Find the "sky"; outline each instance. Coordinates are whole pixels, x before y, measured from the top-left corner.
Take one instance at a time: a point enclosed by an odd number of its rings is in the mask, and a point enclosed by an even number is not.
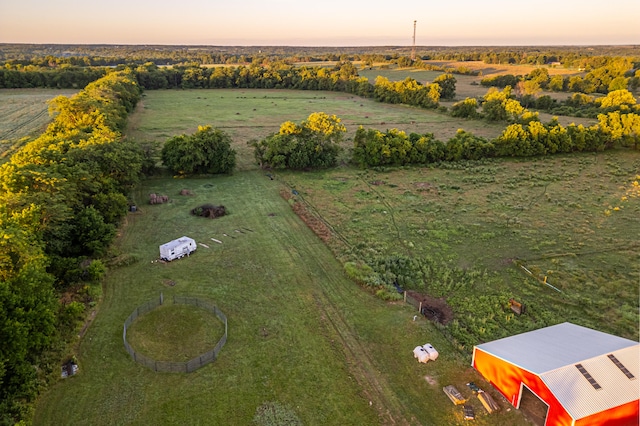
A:
[[[410,46],[413,42],[413,27],[416,20],[416,46],[475,46],[640,44],[640,0],[538,0],[534,2],[507,0],[411,0],[395,1],[367,0],[105,0],[0,0],[0,43],[75,44],[135,44],[241,46]]]

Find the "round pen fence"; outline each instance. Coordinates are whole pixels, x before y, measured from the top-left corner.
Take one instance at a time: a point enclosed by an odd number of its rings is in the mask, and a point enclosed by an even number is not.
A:
[[[227,339],[227,319],[223,312],[216,306],[210,302],[194,297],[186,297],[174,296],[166,301],[161,293],[159,298],[148,302],[136,308],[124,322],[123,333],[123,340],[125,349],[135,361],[157,372],[176,372],[187,373],[192,372],[203,366],[216,360]],[[163,304],[167,304],[168,301],[173,304],[192,305],[206,310],[217,316],[224,324],[224,334],[213,349],[194,358],[185,362],[158,361],[149,357],[136,352],[127,341],[127,329],[139,316],[152,310]]]

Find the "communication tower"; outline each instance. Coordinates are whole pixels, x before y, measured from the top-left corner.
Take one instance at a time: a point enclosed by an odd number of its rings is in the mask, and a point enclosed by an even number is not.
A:
[[[415,20],[414,19],[413,35],[413,39],[411,55],[411,60],[414,61],[416,56],[416,25],[417,21]]]

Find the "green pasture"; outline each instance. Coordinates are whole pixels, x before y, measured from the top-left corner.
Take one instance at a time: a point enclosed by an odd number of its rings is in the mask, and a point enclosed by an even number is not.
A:
[[[112,254],[118,263],[136,262],[127,266],[111,267],[104,285],[104,297],[94,321],[78,345],[79,375],[59,382],[40,399],[36,412],[35,425],[79,424],[251,424],[257,409],[266,403],[278,403],[291,411],[305,424],[463,424],[461,407],[454,407],[441,390],[444,385],[456,383],[463,391],[466,381],[480,379],[469,369],[468,360],[455,351],[433,325],[422,319],[413,322],[414,310],[402,303],[385,304],[347,279],[329,249],[300,221],[280,194],[281,184],[258,171],[243,171],[228,177],[205,179],[149,179],[131,195],[139,210],[128,215]],[[167,297],[175,294],[195,296],[215,302],[228,318],[228,340],[217,361],[191,374],[156,373],[134,362],[122,347],[122,323],[136,307],[162,293]],[[200,244],[192,256],[169,263],[156,262],[159,244],[187,234]],[[192,216],[189,209],[206,202],[225,205],[230,215],[213,220]],[[414,346],[430,342],[441,352],[437,363],[419,364],[412,356]],[[520,416],[513,412],[484,416],[478,403],[479,424],[521,424]],[[151,206],[145,203],[150,192],[170,195],[171,203]],[[194,196],[179,196],[180,189],[190,189]]]
[[[411,258],[433,258],[442,265],[451,265],[451,269],[474,272],[487,271],[489,277],[468,287],[442,289],[434,283],[412,282],[406,286],[450,297],[476,297],[493,293],[515,298],[532,306],[531,315],[520,319],[524,327],[534,327],[537,321],[563,322],[569,321],[637,340],[640,267],[640,220],[640,198],[633,182],[639,181],[640,155],[637,151],[620,151],[518,160],[500,160],[455,165],[450,168],[409,168],[384,171],[341,169],[309,173],[281,173],[280,177],[347,242],[334,250],[344,262],[399,254]],[[496,314],[494,306],[483,306],[479,300],[474,308],[458,311],[472,320]],[[542,283],[513,264],[519,259]],[[484,334],[473,325],[466,327],[480,337]]]
[[[382,67],[372,67],[370,68],[358,68],[358,74],[363,77],[365,77],[373,84],[378,76],[384,77],[392,81],[401,81],[409,77],[423,84],[429,83],[444,73],[440,71],[434,71],[412,68]]]
[[[47,101],[59,95],[71,96],[78,90],[28,89],[1,89],[0,94],[0,155],[5,156],[4,152],[11,152],[16,146],[21,138],[36,135],[42,132],[50,121]]]
[[[438,287],[438,283],[413,283],[418,290],[451,298],[455,319],[450,328],[484,336],[478,343],[511,329],[528,330],[537,324],[572,321],[637,340],[639,259],[637,241],[640,197],[629,195],[640,166],[640,154],[626,151],[524,160],[499,160],[446,167],[365,171],[345,166],[321,172],[276,173],[273,181],[254,165],[247,141],[274,133],[284,120],[299,122],[316,110],[338,115],[349,128],[345,148],[358,125],[432,133],[444,141],[460,127],[473,132],[497,135],[503,126],[473,121],[454,121],[444,114],[395,105],[386,105],[340,93],[252,90],[148,91],[129,123],[127,137],[159,147],[172,135],[194,132],[198,125],[210,124],[229,132],[239,153],[240,170],[231,176],[182,179],[160,177],[147,179],[130,194],[138,210],[127,215],[109,257],[109,267],[96,317],[76,346],[80,374],[58,382],[37,401],[35,425],[253,424],[265,407],[276,407],[307,425],[419,424],[430,425],[464,425],[461,406],[453,406],[441,388],[453,383],[477,410],[476,425],[519,425],[527,423],[470,368],[469,346],[461,346],[444,327],[415,316],[416,310],[401,301],[384,302],[345,277],[342,262],[396,254],[439,261],[445,273],[461,270],[477,278],[473,287]],[[216,361],[190,374],[155,373],[131,360],[122,343],[123,322],[136,307],[162,294],[195,296],[214,302],[228,317],[228,340]],[[200,243],[194,255],[169,263],[156,262],[159,245],[186,234]],[[302,203],[334,228],[338,237],[326,245],[291,211],[293,203]],[[169,330],[157,344],[152,336],[166,316],[132,324],[144,333],[134,345],[160,345],[150,350],[174,352]],[[489,416],[464,384],[471,380],[492,393],[504,409]],[[189,210],[205,203],[225,205],[229,215],[213,220],[191,216]],[[518,317],[491,298],[495,294],[513,296],[529,305],[531,313]],[[413,347],[431,342],[441,354],[437,361],[420,365],[412,356]],[[513,261],[518,258],[534,273],[546,277],[562,294],[518,270]],[[191,312],[192,318],[184,333],[198,334],[208,319]],[[148,205],[149,192],[170,196],[169,204]],[[193,342],[187,336],[173,337],[195,348],[212,337],[205,333]],[[299,194],[288,202],[281,196],[295,189]],[[195,195],[179,196],[181,189],[188,189]],[[255,424],[267,424],[263,413]]]

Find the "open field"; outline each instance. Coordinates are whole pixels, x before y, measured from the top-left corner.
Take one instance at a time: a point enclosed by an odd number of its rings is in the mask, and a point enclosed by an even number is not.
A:
[[[569,75],[580,74],[580,71],[576,69],[568,69],[561,66],[540,66],[524,64],[488,64],[481,61],[445,61],[429,60],[424,62],[428,64],[456,69],[454,68],[464,67],[471,70],[481,72],[483,78],[488,76],[509,74],[516,75],[524,75],[530,73],[532,70],[543,67],[548,69],[550,75]]]
[[[505,125],[474,121],[461,121],[442,113],[401,105],[389,105],[347,94],[334,92],[234,89],[215,90],[153,91],[145,92],[140,109],[130,117],[127,136],[141,142],[161,145],[172,136],[184,133],[190,134],[196,131],[198,125],[209,124],[224,130],[232,136],[239,155],[239,169],[254,168],[252,150],[246,145],[250,140],[263,138],[270,134],[278,131],[281,124],[286,121],[300,122],[314,112],[324,112],[328,114],[336,114],[347,128],[345,148],[352,147],[350,139],[360,125],[385,131],[392,128],[419,133],[433,133],[438,138],[445,141],[454,136],[458,128],[462,127],[478,136],[497,137]]]
[[[240,158],[246,169],[231,176],[205,179],[149,179],[131,195],[139,210],[128,215],[112,255],[138,259],[133,265],[111,268],[103,287],[104,295],[97,317],[77,347],[81,374],[57,384],[39,400],[34,424],[250,424],[258,408],[268,403],[285,407],[305,424],[464,424],[461,407],[452,406],[441,387],[454,383],[466,396],[472,396],[465,384],[471,379],[486,389],[490,388],[469,367],[469,358],[443,336],[437,326],[420,317],[414,322],[415,309],[404,303],[381,301],[346,278],[334,255],[293,212],[281,195],[282,181],[269,179],[246,158]],[[135,307],[160,294],[194,295],[215,302],[229,319],[229,338],[217,361],[189,375],[155,373],[133,362],[122,346],[122,323]],[[132,121],[132,134],[140,140],[148,128],[149,140],[160,144],[171,134],[194,131],[198,117],[233,132],[242,141],[265,134],[265,129],[238,125],[235,111],[253,112],[253,108],[222,101],[202,116],[195,115],[201,108],[189,106],[200,98],[225,99],[237,91],[150,91]],[[156,263],[158,245],[186,234],[202,244],[193,256],[168,264]],[[260,109],[258,92],[244,91],[262,113],[249,122],[270,123],[274,131],[283,119],[301,120],[309,114],[292,109],[289,116],[270,102],[283,102],[267,98]],[[510,410],[487,416],[477,399],[472,399],[480,425],[517,425],[526,423],[520,413]],[[225,205],[231,214],[213,221],[191,216],[188,210],[205,202]],[[434,363],[420,364],[412,356],[414,346],[431,342],[441,354]],[[154,206],[145,205],[149,192],[168,194],[173,202]],[[358,103],[326,97],[343,111],[360,108]],[[398,108],[372,103],[386,117],[401,117]],[[282,99],[318,95],[310,92],[276,92]],[[195,196],[178,196],[183,187],[192,190]]]
[[[13,148],[16,142],[23,137],[40,134],[50,121],[47,101],[59,95],[69,96],[77,92],[77,90],[28,89],[1,89],[0,94],[0,155]]]
[[[255,170],[212,179],[148,179],[132,196],[140,208],[128,217],[116,247],[117,253],[136,257],[136,264],[111,270],[104,284],[104,298],[97,316],[79,346],[80,375],[57,384],[39,401],[35,424],[250,424],[257,408],[268,402],[278,403],[291,409],[305,424],[463,424],[461,407],[454,407],[441,390],[444,385],[455,383],[463,392],[469,379],[487,387],[469,368],[468,363],[427,320],[412,321],[415,311],[401,303],[389,304],[379,300],[349,281],[327,247],[303,224],[279,194],[281,185]],[[229,338],[217,361],[189,375],[155,373],[132,361],[122,346],[122,323],[135,307],[160,294],[194,295],[215,302],[229,320]],[[194,255],[168,264],[154,263],[160,243],[187,234],[203,244]],[[189,209],[204,202],[223,203],[231,214],[213,221],[189,215]],[[524,424],[518,413],[504,411],[489,418],[477,403],[478,424]],[[436,363],[420,364],[412,356],[413,347],[430,341],[442,354]],[[173,201],[167,205],[145,206],[146,195],[151,191],[170,195]],[[177,196],[181,188],[190,188],[195,196]],[[166,286],[167,280],[175,281],[175,286]]]
[[[38,400],[36,425],[83,424],[251,424],[258,409],[266,404],[279,406],[308,425],[416,424],[463,425],[462,408],[451,404],[441,388],[452,383],[468,398],[472,394],[464,384],[472,380],[487,391],[491,388],[469,366],[469,348],[452,339],[445,328],[420,317],[414,321],[415,309],[402,302],[383,302],[346,278],[341,262],[396,253],[417,258],[431,257],[447,271],[461,270],[478,277],[473,287],[414,283],[417,290],[450,297],[455,317],[450,329],[489,336],[553,322],[572,321],[637,339],[639,267],[638,247],[640,196],[634,196],[633,183],[640,168],[640,154],[627,151],[457,165],[447,169],[425,168],[367,171],[345,167],[320,172],[278,173],[273,181],[254,166],[246,141],[273,133],[284,120],[300,121],[316,110],[339,115],[352,133],[366,110],[377,114],[366,127],[407,129],[403,122],[444,139],[460,126],[477,134],[481,131],[497,134],[502,127],[472,121],[454,122],[444,114],[378,103],[338,93],[247,90],[149,91],[130,122],[128,137],[160,145],[173,135],[193,132],[199,124],[211,124],[232,134],[242,169],[232,176],[194,179],[147,179],[131,196],[139,211],[128,215],[111,254],[116,259],[136,259],[132,265],[110,268],[97,316],[78,346],[79,375],[56,384]],[[122,344],[122,325],[133,309],[161,293],[202,297],[216,303],[229,319],[229,338],[217,361],[191,374],[155,373],[132,361]],[[350,245],[332,239],[327,246],[296,216],[281,194],[290,194],[293,187],[299,192],[297,200],[326,220]],[[193,256],[166,264],[155,262],[159,245],[186,234],[202,244]],[[490,417],[473,397],[477,425],[522,425],[526,420],[493,391],[503,409]],[[188,210],[203,203],[224,204],[230,214],[215,221],[191,216]],[[441,353],[437,361],[420,365],[412,356],[413,347],[429,342]],[[519,272],[510,261],[521,258],[532,271],[545,274],[560,293]],[[515,317],[502,303],[505,294],[526,302],[533,314]],[[145,203],[150,192],[169,195],[171,203],[151,206]],[[192,190],[194,196],[179,196],[181,188]]]

